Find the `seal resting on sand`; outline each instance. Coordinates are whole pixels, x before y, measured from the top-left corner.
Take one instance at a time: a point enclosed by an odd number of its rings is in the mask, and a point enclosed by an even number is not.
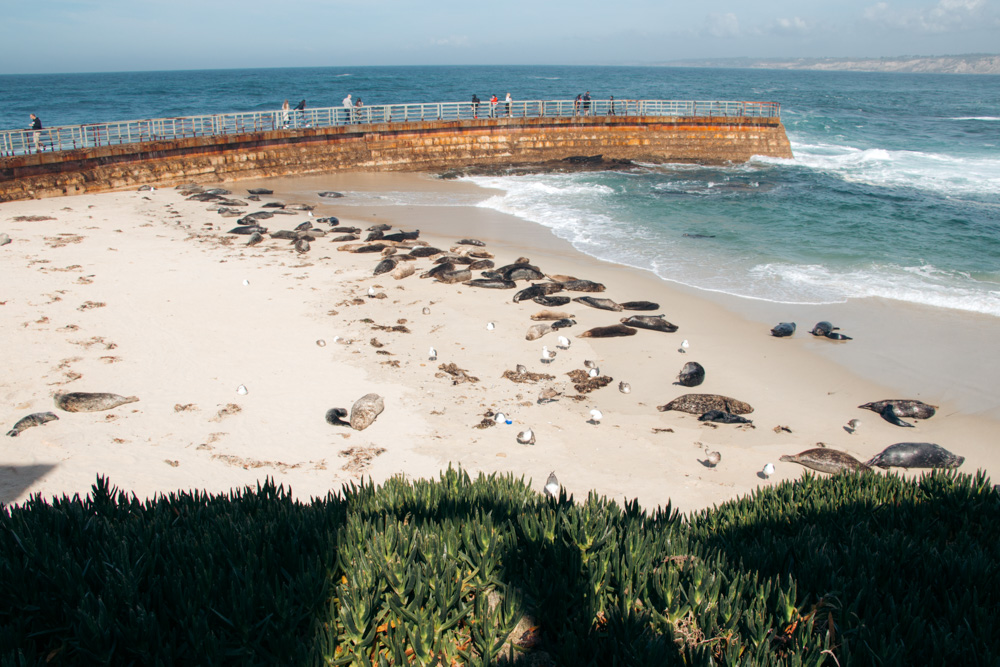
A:
[[[623,310],[622,306],[610,299],[595,297],[578,297],[571,299],[574,301],[595,308],[604,310],[615,311],[615,312]]]
[[[513,297],[513,302],[518,304],[521,300],[534,299],[537,297],[546,296],[563,290],[562,285],[558,283],[553,283],[537,283],[523,289],[516,293]],[[545,306],[550,304],[541,304]]]
[[[705,375],[705,370],[703,366],[697,362],[688,362],[682,368],[678,376],[678,383],[684,386],[691,387],[698,386],[704,381]]]
[[[139,401],[138,397],[134,396],[125,397],[111,393],[97,393],[73,392],[55,396],[55,403],[58,408],[68,412],[88,412],[108,410],[130,403]]]
[[[574,317],[573,314],[560,311],[544,310],[530,316],[532,320],[541,321],[547,321],[565,319]]]
[[[726,396],[710,394],[685,394],[671,401],[665,405],[656,407],[661,412],[673,410],[699,415],[715,410],[719,410],[735,414],[745,414],[753,412],[753,408],[749,404]]]
[[[35,426],[41,425],[54,420],[58,420],[58,416],[51,412],[41,412],[30,414],[17,421],[12,429],[6,433],[7,436],[14,437],[18,436],[22,431]]]
[[[673,324],[666,320],[661,316],[646,316],[638,315],[620,319],[621,323],[633,327],[662,332],[671,333],[678,331],[678,326]]]
[[[370,393],[357,400],[352,407],[350,415],[350,424],[352,428],[359,431],[363,430],[370,426],[384,409],[384,399],[376,393]]]
[[[568,291],[589,292],[604,292],[606,289],[605,285],[592,281],[579,279],[562,282],[563,288]]]
[[[780,457],[780,461],[797,463],[805,467],[824,473],[835,474],[846,471],[869,471],[870,467],[844,452],[821,447],[807,450],[795,455],[784,455]]]
[[[882,468],[896,467],[907,468],[956,468],[964,464],[964,457],[953,454],[939,445],[931,443],[911,443],[905,442],[891,445],[865,463],[869,466],[876,466]]]
[[[776,337],[786,337],[791,336],[794,332],[796,327],[795,323],[783,322],[771,329],[771,334]]]
[[[621,324],[610,326],[596,327],[583,332],[576,337],[581,338],[601,338],[631,336],[637,334],[637,329],[632,328]]]
[[[859,408],[871,410],[881,414],[887,406],[891,406],[895,416],[903,418],[924,419],[930,419],[936,412],[937,406],[929,405],[918,400],[904,399],[889,399],[867,403],[859,406]]]
[[[734,414],[720,410],[711,410],[699,416],[699,421],[706,422],[711,422],[727,424],[735,424],[752,423],[752,421]]]
[[[660,307],[658,303],[646,301],[630,301],[621,303],[622,308],[626,310],[649,311],[659,310]]]
[[[569,304],[571,300],[569,297],[561,296],[551,296],[544,295],[533,297],[531,300],[540,305],[547,307],[561,307]]]

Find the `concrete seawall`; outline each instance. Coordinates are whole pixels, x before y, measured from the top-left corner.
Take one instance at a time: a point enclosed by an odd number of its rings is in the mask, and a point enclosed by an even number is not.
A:
[[[707,117],[596,116],[592,117],[487,119],[361,125],[255,132],[109,146],[0,158],[0,201],[6,201],[125,189],[144,184],[171,185],[187,182],[214,183],[244,179],[342,171],[436,171],[467,166],[540,163],[580,155],[602,155],[607,159],[712,164],[741,163],[756,155],[792,158],[791,148],[779,118]]]

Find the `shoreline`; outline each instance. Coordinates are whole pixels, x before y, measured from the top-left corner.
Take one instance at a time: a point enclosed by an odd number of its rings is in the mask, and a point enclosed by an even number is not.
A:
[[[377,257],[338,252],[327,236],[300,258],[285,241],[269,240],[247,249],[244,237],[226,237],[236,219],[223,218],[170,189],[102,194],[6,204],[0,211],[0,228],[16,242],[3,248],[4,314],[0,335],[7,348],[22,351],[0,386],[6,428],[30,412],[54,410],[60,419],[5,440],[0,460],[0,502],[21,502],[30,494],[86,493],[98,473],[141,497],[189,487],[221,492],[271,476],[305,500],[369,475],[376,483],[396,474],[430,478],[452,463],[474,473],[500,472],[529,477],[539,491],[551,469],[578,499],[589,492],[692,512],[746,494],[758,486],[799,476],[804,468],[777,460],[824,442],[864,460],[896,441],[932,441],[968,458],[961,472],[998,468],[1000,456],[991,449],[997,421],[989,410],[978,416],[974,405],[958,410],[950,393],[904,392],[854,373],[850,364],[898,361],[877,355],[880,343],[846,312],[834,322],[857,339],[847,344],[813,341],[803,320],[793,339],[774,339],[761,324],[772,313],[750,308],[751,314],[633,268],[609,264],[584,255],[540,225],[461,202],[475,198],[478,186],[400,174],[338,174],[226,184],[238,199],[251,187],[273,187],[276,195],[262,199],[317,204],[316,217],[337,215],[345,227],[385,222],[445,249],[466,236],[483,239],[499,267],[524,254],[547,273],[573,275],[607,284],[607,299],[656,301],[680,330],[673,334],[643,331],[627,339],[579,339],[577,333],[636,313],[609,313],[573,303],[566,307],[579,323],[566,331],[573,343],[546,366],[539,359],[542,344],[555,348],[555,334],[525,341],[536,304],[511,303],[513,292],[370,275]],[[703,425],[692,415],[655,409],[683,393],[719,393],[752,403],[754,428]],[[430,197],[461,195],[453,206],[353,206],[345,199],[318,200],[318,190],[386,192],[425,187]],[[855,406],[884,398],[918,398],[941,406],[937,417],[902,430]],[[140,396],[140,402],[103,413],[72,414],[55,411],[50,396],[57,391],[103,391]],[[371,390],[385,397],[386,411],[364,432],[332,426],[322,419],[329,407],[346,407]],[[613,382],[577,401],[566,372],[582,368],[584,359],[595,360]],[[551,404],[535,402],[543,383],[514,383],[500,376],[520,362],[534,372],[551,374],[564,395]],[[671,384],[685,361],[700,361],[707,369],[706,382],[693,390]],[[438,366],[452,362],[480,380],[456,385]],[[475,430],[474,426],[493,410],[504,410],[514,423]],[[306,219],[306,214],[268,219],[270,229],[291,228]],[[722,452],[723,461],[712,470],[701,463],[706,447]],[[528,425],[537,433],[535,446],[519,445],[514,436]],[[49,215],[56,221],[12,222],[17,215]],[[605,412],[600,425],[586,423],[591,406]],[[378,301],[364,297],[372,284],[389,296]],[[961,348],[963,364],[976,365],[975,349]],[[777,468],[769,481],[757,474],[767,461]],[[854,436],[842,428],[853,417],[863,422]],[[943,318],[924,335],[932,339],[949,324]],[[406,326],[410,334],[370,328]],[[630,382],[632,393],[619,393],[618,381]],[[682,339],[692,342],[687,354],[677,352]],[[436,362],[426,358],[430,345],[439,350]],[[60,244],[59,234],[83,238]],[[847,364],[831,355],[850,352]],[[418,274],[432,265],[421,258]],[[877,326],[895,319],[888,311]]]

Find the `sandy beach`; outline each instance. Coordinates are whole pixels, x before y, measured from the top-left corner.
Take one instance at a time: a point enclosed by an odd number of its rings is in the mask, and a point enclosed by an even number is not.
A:
[[[480,239],[498,267],[526,256],[546,274],[587,279],[607,285],[603,294],[563,293],[660,304],[654,313],[603,311],[574,302],[561,307],[577,324],[527,341],[539,303],[511,301],[516,290],[486,289],[419,278],[435,257],[417,259],[413,276],[372,275],[381,255],[340,252],[335,226],[300,255],[287,240],[268,238],[250,247],[245,236],[225,234],[237,224],[173,187],[2,204],[0,228],[13,242],[0,248],[0,341],[7,362],[0,383],[0,418],[5,432],[29,413],[53,411],[59,419],[2,439],[0,451],[0,503],[17,503],[32,495],[86,494],[98,474],[142,498],[186,488],[222,492],[272,477],[305,501],[364,478],[432,477],[448,465],[526,477],[540,490],[551,470],[577,499],[592,491],[615,499],[636,498],[647,508],[668,504],[691,512],[803,474],[803,467],[777,459],[824,443],[864,461],[896,442],[934,442],[966,458],[962,472],[1000,470],[996,438],[1000,414],[993,385],[1000,370],[989,346],[1000,328],[994,319],[873,301],[819,307],[740,301],[663,282],[649,273],[588,258],[538,225],[471,205],[406,207],[352,202],[352,193],[419,189],[444,201],[487,196],[472,184],[401,174],[347,174],[222,185],[245,202],[248,188],[267,187],[276,192],[242,209],[252,213],[268,202],[313,204],[315,217],[338,216],[341,227],[389,223],[395,231],[421,229],[420,240],[446,251],[465,238]],[[752,404],[751,425],[702,424],[695,415],[656,409],[687,392],[723,394]],[[901,429],[858,405],[889,398],[918,399],[939,407],[935,417]],[[578,338],[588,328],[616,324],[623,316],[661,313],[680,328],[674,334],[644,330],[624,338]],[[363,432],[326,422],[325,414],[371,392],[384,397],[385,411]],[[73,413],[57,410],[52,397],[63,392],[109,392],[140,399],[108,411]],[[594,361],[609,384],[586,394],[577,390],[568,373],[586,369],[584,361]],[[832,320],[855,340],[838,343],[807,334],[817,320]],[[693,389],[675,384],[678,372],[690,360],[706,367],[706,382]],[[303,210],[262,221],[269,230],[290,229],[310,219]],[[515,383],[503,375],[520,364],[551,379]],[[792,338],[772,338],[768,329],[782,320],[798,321]],[[517,433],[531,427],[535,445],[518,444]],[[718,467],[704,465],[706,449],[722,454]],[[538,402],[544,388],[556,389],[556,400]],[[551,363],[542,363],[542,345],[557,353]],[[323,190],[343,191],[342,199],[320,199]],[[759,471],[770,461],[776,472],[767,480]],[[568,350],[556,347],[559,334],[571,339]],[[589,419],[593,407],[604,413],[598,424]],[[501,410],[511,425],[488,419]],[[851,419],[861,420],[855,433],[844,428]]]

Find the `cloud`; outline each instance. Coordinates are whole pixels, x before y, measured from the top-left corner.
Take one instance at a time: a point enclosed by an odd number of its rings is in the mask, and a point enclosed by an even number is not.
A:
[[[433,46],[456,48],[464,48],[470,46],[470,39],[466,36],[448,36],[450,37],[431,39],[429,43]]]
[[[769,32],[780,34],[787,34],[796,35],[809,33],[812,29],[810,22],[799,17],[791,18],[778,18],[770,28]]]
[[[735,14],[731,13],[722,14],[714,13],[710,13],[706,18],[705,32],[712,37],[720,37],[725,38],[738,36],[740,32],[739,22]]]
[[[986,13],[987,5],[986,0],[940,0],[936,5],[915,9],[898,9],[885,2],[879,2],[866,8],[864,14],[865,19],[879,25],[927,33],[940,33],[957,31],[981,27]]]

